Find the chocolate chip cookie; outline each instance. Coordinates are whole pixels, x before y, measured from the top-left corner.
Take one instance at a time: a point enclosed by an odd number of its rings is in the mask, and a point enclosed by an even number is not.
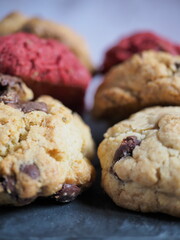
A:
[[[72,200],[91,184],[94,178],[94,169],[90,161],[94,153],[94,145],[89,129],[78,115],[72,112],[58,101],[48,96],[42,96],[36,101],[17,101],[5,103],[2,98],[0,102],[0,194],[0,204],[9,204],[18,206],[28,204],[38,197],[49,197],[60,202],[68,202]]]
[[[18,12],[13,12],[0,21],[0,36],[5,35],[17,32],[26,32],[35,34],[40,37],[43,38],[48,38],[55,39],[63,43],[68,46],[73,53],[78,57],[81,62],[85,66],[91,71],[93,71],[93,67],[88,48],[84,39],[67,26],[52,22],[51,21],[35,17],[33,18],[29,18],[23,15],[22,13]]]
[[[180,57],[171,55],[163,52],[146,51],[138,54],[133,55],[133,57],[121,64],[115,67],[106,75],[104,80],[97,91],[95,98],[93,113],[97,117],[105,118],[116,121],[120,120],[145,107],[159,105],[180,105]]]
[[[34,95],[33,94],[32,90],[27,87],[24,83],[19,77],[14,77],[9,75],[1,74],[0,72],[0,102],[4,102],[6,104],[16,104],[19,102],[23,102],[27,101],[32,100]]]
[[[161,212],[180,217],[180,177],[179,173],[180,169],[180,107],[152,107],[139,112],[133,115],[127,120],[122,121],[113,126],[106,132],[105,137],[98,150],[98,154],[102,168],[102,185],[106,192],[118,206],[136,211],[149,212]]]

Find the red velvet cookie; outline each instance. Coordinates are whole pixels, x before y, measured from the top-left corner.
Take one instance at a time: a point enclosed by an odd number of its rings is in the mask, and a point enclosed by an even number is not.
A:
[[[48,94],[62,101],[66,105],[76,110],[80,108],[83,105],[84,95],[91,78],[89,73],[85,68],[68,48],[55,40],[49,39],[42,39],[34,35],[25,33],[17,33],[8,36],[0,37],[0,73],[8,74],[14,76],[20,76],[24,81],[34,92],[36,97],[37,97],[43,94]]]
[[[120,63],[126,60],[132,56],[133,54],[148,50],[162,51],[171,53],[172,55],[176,55],[180,54],[180,46],[174,44],[166,39],[159,36],[151,32],[141,32],[132,35],[123,39],[114,46],[107,51],[105,57],[102,68],[102,72],[107,72],[111,67]]]

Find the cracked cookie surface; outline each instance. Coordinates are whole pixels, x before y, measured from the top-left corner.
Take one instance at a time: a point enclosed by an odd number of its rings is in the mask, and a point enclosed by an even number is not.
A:
[[[60,102],[48,96],[42,96],[36,101],[25,105],[25,111],[23,107],[17,108],[7,105],[2,102],[0,104],[0,131],[1,135],[0,142],[0,204],[23,205],[29,203],[39,196],[44,197],[50,196],[60,202],[65,202],[73,200],[82,190],[90,185],[94,177],[94,169],[90,161],[94,153],[94,145],[89,129],[78,115],[74,114]]]
[[[131,58],[125,62],[115,67],[106,75],[104,80],[98,89],[96,93],[94,107],[93,111],[95,116],[98,117],[105,118],[116,121],[121,120],[133,113],[146,107],[157,105],[180,105],[180,57],[171,55],[167,53],[150,51],[146,51],[140,54],[136,54]]]
[[[101,163],[102,171],[102,185],[106,192],[113,200],[116,204],[122,207],[137,211],[148,212],[161,212],[180,217],[180,177],[179,173],[180,169],[180,107],[152,107],[139,112],[133,115],[127,120],[118,123],[108,130],[105,135],[105,138],[98,148],[98,155]]]

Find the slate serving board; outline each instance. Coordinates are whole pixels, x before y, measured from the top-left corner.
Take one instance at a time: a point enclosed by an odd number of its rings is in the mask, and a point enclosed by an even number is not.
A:
[[[179,239],[180,233],[180,220],[170,216],[162,214],[143,214],[133,212],[117,207],[103,191],[100,186],[100,167],[96,156],[95,163],[97,171],[97,177],[95,182],[91,189],[84,193],[72,203],[61,205],[45,200],[40,199],[30,205],[21,208],[9,207],[0,207],[0,240],[49,240],[68,239],[66,240],[97,239],[113,240],[120,239],[148,239]],[[85,121],[89,123],[91,127],[97,143],[97,145],[102,138],[102,134],[107,126],[105,124],[94,122],[89,115],[85,115]]]

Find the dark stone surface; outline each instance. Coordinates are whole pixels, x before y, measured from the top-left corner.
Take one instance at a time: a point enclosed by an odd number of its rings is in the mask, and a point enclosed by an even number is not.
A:
[[[151,239],[174,239],[180,235],[180,222],[178,219],[162,214],[142,214],[129,211],[116,207],[110,199],[104,194],[99,185],[99,177],[91,189],[84,193],[73,202],[66,204],[57,204],[50,202],[47,200],[38,200],[32,204],[21,208],[9,207],[0,207],[0,240],[7,240],[11,239],[16,240],[41,240],[76,239],[98,239],[115,240],[120,238],[127,239],[138,239],[141,237]]]
[[[73,202],[66,204],[62,204],[43,199],[39,199],[35,202],[25,207],[0,207],[0,240],[54,240],[63,239],[72,240],[91,239],[89,240],[100,239],[110,240],[123,239],[179,239],[180,233],[180,220],[170,216],[162,214],[143,214],[130,211],[117,207],[103,191],[100,187],[100,168],[96,157],[95,163],[98,173],[96,180],[92,188],[82,194]],[[91,127],[93,123],[93,132],[98,142],[101,140],[105,125],[101,126],[100,122],[95,125],[90,117],[86,115],[85,118],[86,122],[90,122]],[[100,134],[98,138],[97,128]]]

